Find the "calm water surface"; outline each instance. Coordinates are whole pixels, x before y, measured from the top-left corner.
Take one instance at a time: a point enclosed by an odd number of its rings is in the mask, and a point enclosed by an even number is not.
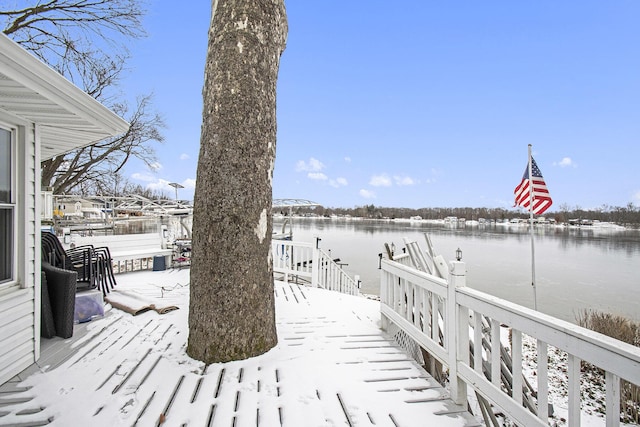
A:
[[[425,249],[424,232],[429,234],[436,251],[448,261],[454,259],[456,249],[460,248],[467,267],[467,285],[474,288],[528,307],[533,308],[533,292],[531,284],[531,237],[527,226],[494,225],[457,227],[423,222],[405,222],[308,218],[293,218],[294,239],[311,242],[316,235],[322,239],[320,245],[325,251],[330,250],[332,256],[348,264],[343,268],[352,275],[360,275],[363,293],[379,294],[379,254],[384,252],[384,243],[394,243],[398,252],[404,247],[403,237],[416,241]],[[587,308],[623,315],[640,322],[640,232],[636,230],[616,230],[600,228],[569,228],[547,226],[536,228],[534,237],[538,310],[574,323],[576,314]],[[273,229],[279,229],[281,222],[275,220]]]

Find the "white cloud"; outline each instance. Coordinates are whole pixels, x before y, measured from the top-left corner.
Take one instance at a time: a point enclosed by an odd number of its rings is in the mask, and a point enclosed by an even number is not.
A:
[[[175,192],[175,189],[169,186],[169,181],[162,179],[158,179],[158,180],[153,182],[149,182],[146,186],[147,189],[150,189],[156,191],[165,191],[170,190]]]
[[[351,163],[351,158],[348,156],[347,155],[344,159],[345,162],[347,163]]]
[[[363,189],[362,188],[359,192],[360,196],[367,199],[372,199],[376,198],[376,196],[374,192],[369,190]]]
[[[147,182],[152,182],[154,181],[158,178],[154,176],[147,173],[140,173],[136,172],[136,173],[131,174],[131,178],[135,180]]]
[[[309,172],[307,175],[308,178],[314,180],[321,180],[323,181],[328,179],[328,178],[324,173],[320,172]]]
[[[388,174],[384,173],[383,174],[375,175],[370,178],[369,184],[375,187],[391,187],[394,183],[398,186],[408,186],[415,185],[420,182],[406,175],[395,175],[391,178]]]
[[[565,157],[559,162],[554,162],[554,166],[567,167],[577,167],[577,166],[570,157]]]
[[[146,182],[145,188],[155,191],[164,192],[171,192],[168,194],[175,194],[175,189],[168,184],[174,181],[169,181],[164,179],[158,178],[152,175],[143,173],[132,173],[131,178],[136,180]],[[180,183],[186,189],[195,189],[196,180],[194,179],[186,179]]]
[[[179,160],[186,160],[190,158],[190,156],[188,154],[184,153],[182,154],[181,154],[179,158],[181,159]]]
[[[163,167],[163,165],[158,162],[155,162],[149,165],[149,166],[152,171],[156,172],[162,169]]]
[[[334,187],[337,188],[348,185],[348,181],[344,178],[343,177],[339,177],[339,178],[329,180],[329,184]]]
[[[296,164],[295,170],[298,172],[319,172],[325,167],[323,163],[316,159],[311,157],[307,163],[303,160],[299,160]]]
[[[388,187],[392,186],[392,182],[389,176],[385,174],[380,174],[382,175],[375,175],[371,177],[369,184],[375,187]]]
[[[409,186],[417,184],[419,182],[408,176],[394,176],[394,180],[397,186]]]

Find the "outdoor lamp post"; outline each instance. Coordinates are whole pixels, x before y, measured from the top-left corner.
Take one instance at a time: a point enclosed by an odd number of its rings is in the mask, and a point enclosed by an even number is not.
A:
[[[178,197],[178,188],[184,188],[184,186],[178,183],[172,182],[174,183],[170,183],[167,185],[174,187],[175,189],[175,199],[177,203]]]
[[[457,261],[461,261],[462,257],[462,252],[460,248],[459,247],[456,251],[456,259]]]

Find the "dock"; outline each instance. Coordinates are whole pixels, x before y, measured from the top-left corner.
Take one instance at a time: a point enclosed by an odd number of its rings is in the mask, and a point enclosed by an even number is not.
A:
[[[481,424],[463,407],[454,404],[444,389],[380,327],[380,302],[312,287],[278,281],[274,283],[278,345],[264,355],[246,360],[206,366],[186,356],[189,283],[189,269],[127,273],[118,276],[118,289],[165,301],[180,308],[161,315],[153,310],[134,316],[108,306],[104,317],[75,327],[73,339],[42,339],[42,355],[36,364],[0,387],[0,425],[31,426],[49,425],[56,426],[82,425],[101,426],[341,426],[476,426]]]

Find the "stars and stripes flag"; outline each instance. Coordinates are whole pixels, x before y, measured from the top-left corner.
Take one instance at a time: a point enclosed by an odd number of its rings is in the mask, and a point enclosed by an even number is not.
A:
[[[521,183],[516,187],[514,192],[515,196],[515,206],[521,206],[537,215],[543,214],[552,204],[552,200],[540,170],[532,157],[531,157],[531,170],[532,180],[529,176],[529,164],[526,168]],[[531,192],[533,192],[533,198],[531,198]]]

